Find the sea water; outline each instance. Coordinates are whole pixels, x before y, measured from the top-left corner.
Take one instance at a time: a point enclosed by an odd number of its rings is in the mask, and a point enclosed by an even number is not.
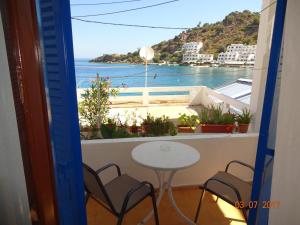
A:
[[[173,65],[154,65],[150,64],[148,67],[148,71],[147,86],[150,87],[184,86],[206,86],[211,88],[215,88],[219,86],[233,82],[240,78],[252,79],[253,69],[249,68],[212,67],[197,67]],[[97,73],[100,76],[110,80],[112,87],[145,87],[145,65],[139,64],[115,64],[91,63],[86,59],[75,59],[75,66],[77,88],[85,88],[89,87],[92,81],[96,79]]]

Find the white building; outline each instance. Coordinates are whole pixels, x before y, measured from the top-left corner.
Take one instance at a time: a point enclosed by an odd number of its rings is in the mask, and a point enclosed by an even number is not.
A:
[[[227,52],[255,52],[256,50],[256,45],[252,45],[236,44],[232,44],[227,47]]]
[[[243,52],[242,52],[238,54],[240,55],[239,56],[237,61],[244,62],[248,64],[254,64],[255,60],[255,53]]]
[[[198,58],[198,62],[199,61],[203,63],[212,62],[213,60],[213,54],[199,54]]]
[[[202,48],[203,44],[202,42],[187,42],[189,43],[185,43],[182,47],[182,51],[187,52],[198,52],[198,54],[201,48]]]
[[[219,54],[218,58],[218,62],[224,64],[254,64],[255,60],[256,50],[256,45],[233,44],[232,44],[227,47],[227,51],[225,53],[223,52]]]
[[[196,63],[198,61],[199,57],[199,53],[195,52],[188,52],[183,54],[183,58],[182,62],[185,63]]]
[[[225,52],[223,52],[218,55],[218,59],[217,59],[219,63],[231,62],[236,61],[237,61],[239,57],[239,53],[237,52],[230,52],[232,51],[228,52],[228,51],[224,53]]]
[[[186,43],[182,46],[183,56],[182,62],[185,63],[194,63],[198,61],[199,59],[199,52],[203,45],[203,43],[201,42],[188,42],[190,43]]]

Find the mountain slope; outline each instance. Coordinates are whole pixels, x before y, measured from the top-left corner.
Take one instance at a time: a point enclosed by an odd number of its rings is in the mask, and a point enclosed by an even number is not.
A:
[[[254,13],[246,10],[242,12],[233,12],[226,16],[223,21],[210,24],[206,23],[201,26],[200,24],[196,27],[183,32],[168,41],[163,41],[151,47],[155,50],[155,56],[152,62],[159,63],[165,61],[180,63],[181,62],[182,56],[181,48],[184,43],[195,41],[202,41],[204,45],[200,52],[214,54],[216,59],[217,54],[226,50],[227,45],[234,43],[252,44],[256,45],[259,21],[259,13]],[[141,63],[142,61],[139,56],[138,51],[126,54],[118,54],[104,55],[91,60],[91,62],[111,62],[134,63]]]

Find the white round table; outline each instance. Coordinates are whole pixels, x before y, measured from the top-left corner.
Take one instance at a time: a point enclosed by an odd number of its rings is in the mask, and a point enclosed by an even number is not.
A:
[[[157,206],[159,205],[165,191],[167,190],[171,202],[177,213],[189,224],[193,225],[195,224],[192,220],[185,216],[181,210],[177,206],[173,196],[172,189],[172,181],[174,176],[177,171],[191,166],[197,163],[200,159],[200,155],[198,151],[192,147],[188,145],[176,142],[166,141],[158,141],[154,142],[149,142],[136,146],[132,151],[132,157],[134,161],[143,166],[148,168],[153,169],[157,176],[159,183],[159,193],[157,199]],[[153,209],[143,220],[141,224],[145,224],[150,218],[153,214]],[[165,181],[166,174],[169,174]]]

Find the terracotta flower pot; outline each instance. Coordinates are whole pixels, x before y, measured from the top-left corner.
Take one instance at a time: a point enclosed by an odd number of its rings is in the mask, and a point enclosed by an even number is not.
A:
[[[234,129],[234,124],[224,124],[226,125],[220,124],[204,124],[200,125],[201,127],[202,133],[232,133]]]
[[[249,124],[239,124],[238,127],[238,132],[241,133],[247,133],[248,132]]]
[[[183,125],[179,125],[177,126],[178,132],[183,133],[194,133],[194,129],[188,126]]]

